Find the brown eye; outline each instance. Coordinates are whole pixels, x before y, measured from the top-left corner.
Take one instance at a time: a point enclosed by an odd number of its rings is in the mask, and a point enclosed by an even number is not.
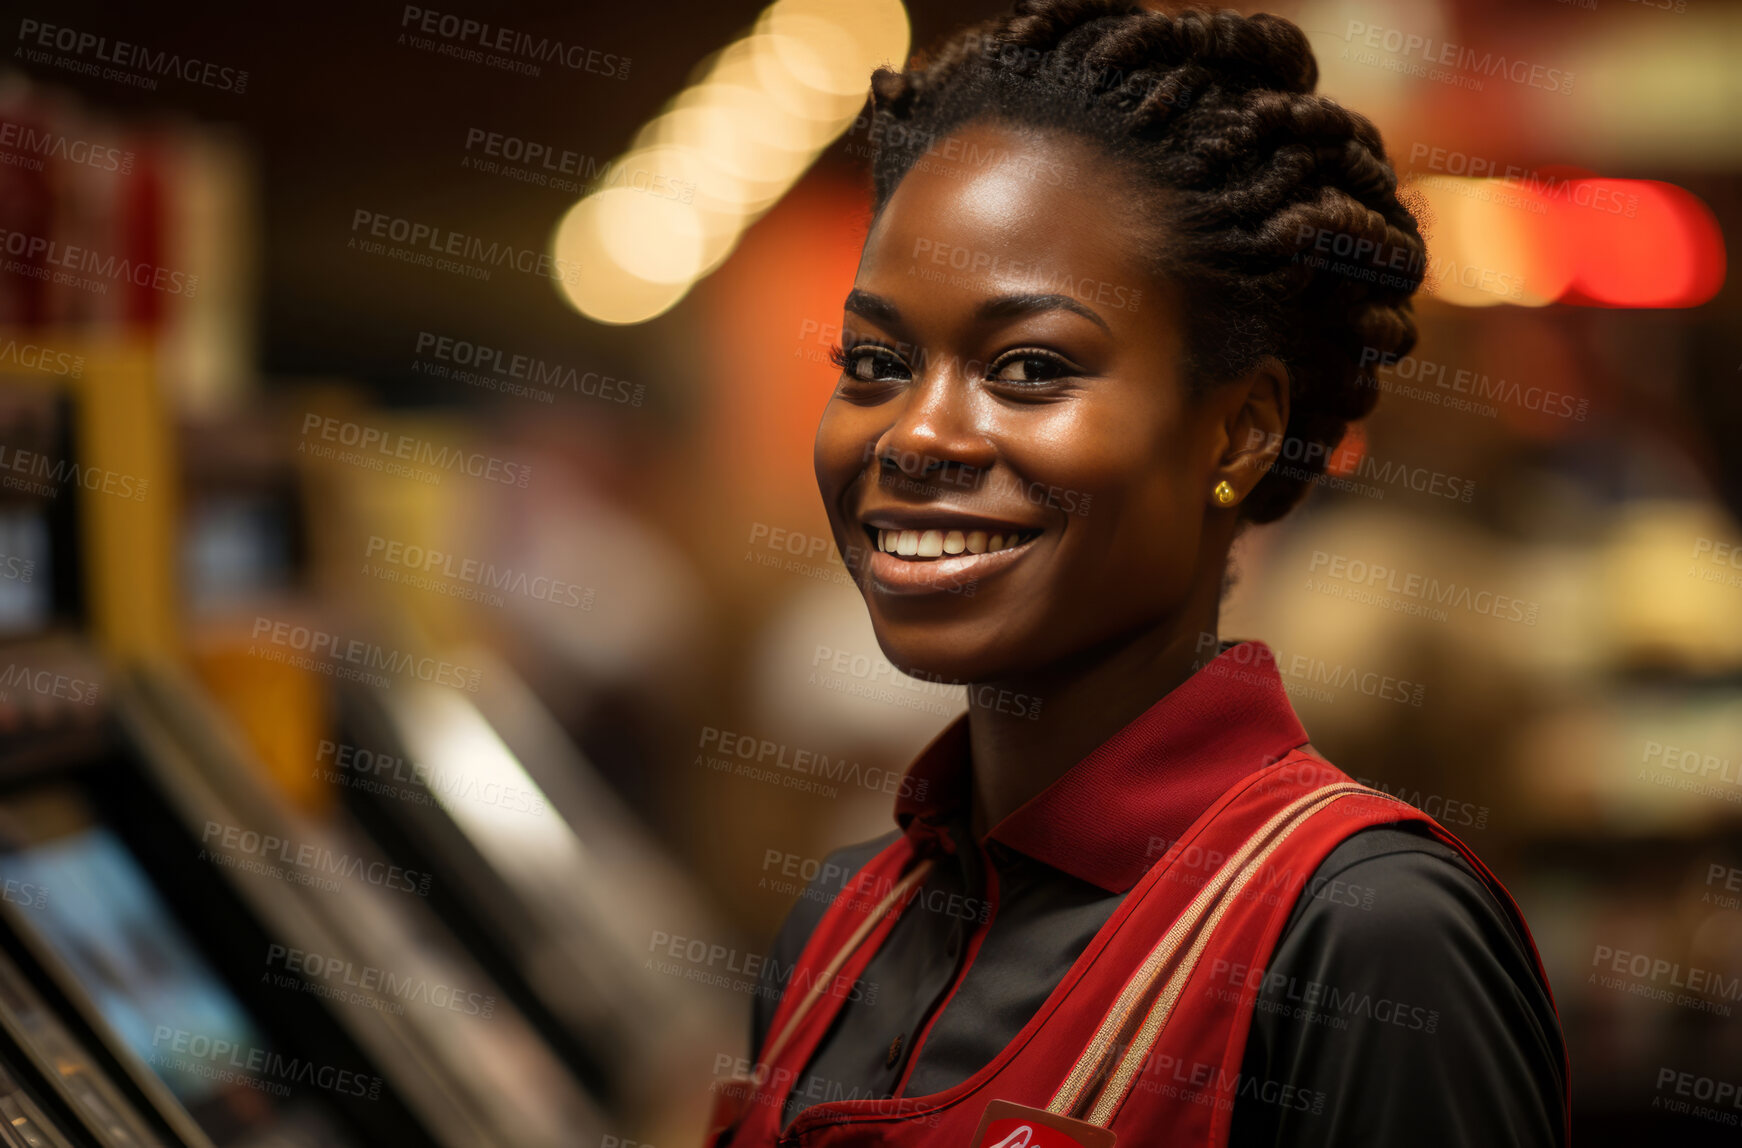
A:
[[[874,346],[859,346],[850,350],[837,349],[830,356],[846,377],[859,382],[902,381],[907,377],[907,369],[899,358],[885,349]]]
[[[1004,356],[994,363],[988,377],[992,381],[1020,384],[1034,384],[1048,382],[1071,374],[1074,369],[1062,359],[1052,354],[1035,351],[1021,351]]]

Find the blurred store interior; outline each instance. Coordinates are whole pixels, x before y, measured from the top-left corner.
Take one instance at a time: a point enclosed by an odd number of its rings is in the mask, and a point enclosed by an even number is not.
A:
[[[273,19],[215,5],[165,12],[66,0],[38,22],[106,39],[109,63],[25,20],[0,72],[0,731],[0,1099],[6,1143],[137,1145],[695,1144],[711,1086],[745,1056],[756,964],[797,892],[829,850],[891,828],[889,777],[962,707],[960,692],[885,676],[861,602],[830,540],[811,471],[811,436],[836,374],[827,357],[866,222],[865,76],[995,6],[954,0],[493,7],[490,20],[587,50],[499,67],[406,12],[318,2]],[[1703,0],[1585,2],[1279,3],[1314,39],[1326,92],[1371,115],[1423,205],[1433,263],[1416,354],[1381,373],[1385,394],[1299,512],[1243,537],[1222,634],[1268,641],[1314,743],[1351,774],[1415,800],[1473,846],[1520,900],[1540,945],[1573,1053],[1575,1122],[1584,1143],[1733,1142],[1734,1128],[1663,1109],[1665,1070],[1742,1082],[1742,296],[1726,270],[1727,238],[1742,233],[1742,6]],[[1419,67],[1430,40],[1528,65]],[[219,65],[168,74],[121,42]],[[1411,588],[1429,578],[1475,591],[1426,609]]]

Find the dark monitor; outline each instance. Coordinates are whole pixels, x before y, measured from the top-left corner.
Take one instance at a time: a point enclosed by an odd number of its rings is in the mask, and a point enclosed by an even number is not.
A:
[[[137,858],[72,786],[47,786],[0,798],[0,894],[17,908],[11,916],[52,952],[87,994],[103,1022],[131,1054],[151,1070],[220,1148],[232,1145],[344,1145],[352,1143],[316,1096],[321,1089],[379,1090],[382,1082],[370,1073],[314,1063],[279,1048],[187,937]]]

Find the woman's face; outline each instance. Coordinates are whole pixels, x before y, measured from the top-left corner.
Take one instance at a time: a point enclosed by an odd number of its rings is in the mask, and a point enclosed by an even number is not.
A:
[[[1071,137],[982,124],[966,127],[919,162],[903,179],[869,233],[843,321],[844,370],[819,426],[813,463],[836,542],[849,559],[883,651],[901,669],[963,681],[988,681],[1040,670],[1107,640],[1180,623],[1181,608],[1207,578],[1218,587],[1232,514],[1206,533],[1209,498],[1226,446],[1224,403],[1193,400],[1183,384],[1175,298],[1146,268],[1134,228],[1135,192],[1094,148]]]

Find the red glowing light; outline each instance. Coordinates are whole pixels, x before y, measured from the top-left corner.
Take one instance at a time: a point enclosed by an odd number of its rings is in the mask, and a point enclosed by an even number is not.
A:
[[[1355,473],[1366,452],[1367,438],[1364,423],[1353,422],[1348,425],[1342,438],[1328,456],[1325,471],[1330,477],[1346,477]]]
[[[1690,192],[1666,182],[1642,180],[1584,179],[1569,182],[1564,193],[1553,197],[1552,225],[1560,241],[1546,246],[1572,261],[1571,284],[1558,300],[1565,303],[1618,308],[1664,308],[1697,306],[1713,297],[1725,281],[1726,256],[1722,234],[1708,207]]]

